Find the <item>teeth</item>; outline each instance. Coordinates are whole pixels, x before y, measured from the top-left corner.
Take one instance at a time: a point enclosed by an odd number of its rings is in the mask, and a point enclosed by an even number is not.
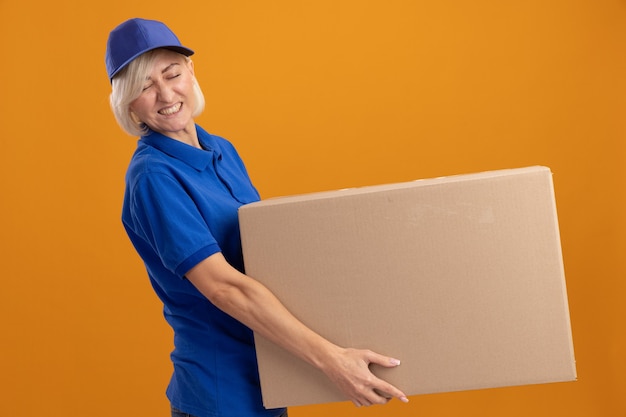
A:
[[[159,113],[163,115],[171,115],[179,111],[181,106],[181,103],[177,103],[177,104],[171,107],[164,109],[160,110]]]

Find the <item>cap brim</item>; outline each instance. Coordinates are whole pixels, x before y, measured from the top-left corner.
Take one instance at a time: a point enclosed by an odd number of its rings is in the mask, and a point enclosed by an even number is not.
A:
[[[157,49],[166,49],[174,51],[186,56],[190,56],[194,54],[194,51],[188,48],[181,46],[175,45],[170,46],[158,46],[153,48],[149,48],[141,51],[129,58],[110,74],[109,78],[111,80],[123,69],[135,59],[141,55],[150,51]]]

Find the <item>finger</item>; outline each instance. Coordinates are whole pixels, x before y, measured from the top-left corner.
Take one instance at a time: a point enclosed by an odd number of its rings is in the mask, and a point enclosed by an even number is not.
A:
[[[368,407],[374,404],[376,402],[370,401],[370,399],[365,395],[360,395],[359,398],[352,401],[357,407]]]
[[[386,397],[391,398],[396,398],[400,400],[400,401],[404,403],[408,403],[409,401],[406,395],[401,391],[395,387],[389,384],[389,388],[382,389],[382,390],[386,395]]]
[[[378,389],[374,389],[374,392],[379,396],[385,400],[385,403],[393,398],[397,398],[404,403],[410,402],[405,394],[391,385],[389,390]]]
[[[405,393],[391,384],[386,381],[379,378],[377,378],[373,381],[372,388],[372,392],[378,396],[387,400],[387,401],[392,398],[398,398],[401,402],[407,403],[408,399]]]
[[[368,407],[374,404],[376,404],[375,403],[365,396],[362,396],[360,400],[359,401],[361,405],[361,406]]]
[[[375,388],[374,391],[377,395],[387,400],[393,398],[391,395],[385,392],[380,390],[380,389]]]
[[[389,399],[386,398],[378,395],[372,392],[370,392],[367,397],[361,397],[364,398],[360,400],[360,404],[365,407],[368,407],[374,405],[383,405],[388,403]]]
[[[401,361],[398,359],[383,355],[379,354],[375,352],[368,352],[367,359],[369,363],[378,365],[389,368],[396,367],[400,365]]]
[[[375,404],[382,404],[380,405],[387,404],[393,397],[381,391],[375,389],[373,394],[376,394],[376,400]]]

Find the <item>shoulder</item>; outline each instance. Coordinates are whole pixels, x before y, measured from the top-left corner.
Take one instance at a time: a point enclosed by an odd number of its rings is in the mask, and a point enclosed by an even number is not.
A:
[[[140,188],[146,188],[157,189],[176,185],[179,181],[175,179],[180,177],[181,166],[177,166],[177,161],[157,149],[150,146],[140,143],[132,157],[127,169],[125,179],[128,190],[133,194]]]
[[[171,165],[171,159],[166,157],[163,153],[152,147],[141,143],[140,142],[130,161],[127,172],[128,175],[139,175],[148,172],[157,172],[162,171],[167,172]]]

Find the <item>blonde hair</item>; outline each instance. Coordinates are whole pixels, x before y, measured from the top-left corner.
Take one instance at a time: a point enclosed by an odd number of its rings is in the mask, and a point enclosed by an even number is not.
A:
[[[129,105],[140,96],[146,79],[152,68],[158,49],[144,53],[132,61],[115,76],[112,81],[112,91],[110,95],[110,105],[117,122],[121,128],[131,136],[141,136],[149,133],[149,127],[135,117],[134,118]],[[205,103],[205,99],[197,80],[194,75],[193,80],[193,88],[195,107],[192,115],[196,118],[204,109]],[[185,56],[185,60],[190,61],[189,57]]]

